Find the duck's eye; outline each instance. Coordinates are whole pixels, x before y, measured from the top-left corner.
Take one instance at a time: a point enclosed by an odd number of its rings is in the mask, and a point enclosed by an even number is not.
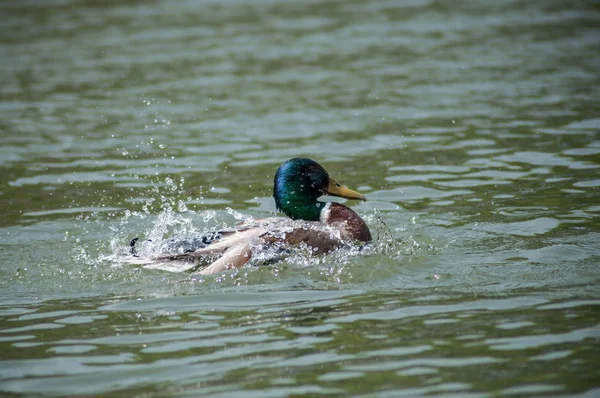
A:
[[[338,188],[342,186],[338,183],[334,184],[337,186],[335,187],[339,187]]]

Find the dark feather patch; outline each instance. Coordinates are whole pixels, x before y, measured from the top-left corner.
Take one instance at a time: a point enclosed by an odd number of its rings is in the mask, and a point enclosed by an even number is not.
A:
[[[284,241],[286,245],[295,246],[303,243],[310,247],[315,255],[328,253],[344,245],[344,242],[338,238],[330,231],[321,230],[312,228],[296,228],[291,231],[286,233]],[[275,238],[271,236],[268,236],[264,239],[272,242],[281,241],[281,238]]]
[[[337,227],[351,240],[367,242],[371,241],[372,239],[370,231],[367,225],[358,214],[348,207],[338,203],[331,203],[331,204],[328,210],[328,215],[326,220],[323,220],[328,224]]]

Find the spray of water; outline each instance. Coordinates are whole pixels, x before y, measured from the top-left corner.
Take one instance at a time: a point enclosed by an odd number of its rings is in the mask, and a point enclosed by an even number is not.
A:
[[[422,253],[441,250],[421,237],[407,236],[400,237],[386,225],[383,215],[376,209],[363,216],[373,231],[374,241],[367,245],[350,245],[327,255],[313,255],[311,248],[301,245],[292,249],[278,245],[263,245],[253,248],[253,257],[245,267],[212,276],[202,276],[192,273],[198,266],[192,263],[167,261],[159,263],[132,265],[132,258],[151,258],[167,253],[182,253],[193,250],[216,236],[215,232],[235,229],[236,225],[260,223],[260,220],[231,209],[220,211],[208,210],[196,211],[189,209],[187,203],[193,199],[182,200],[184,179],[176,181],[168,177],[152,185],[152,197],[143,201],[140,210],[127,210],[116,214],[109,220],[89,215],[81,219],[90,233],[97,226],[110,229],[111,237],[108,242],[99,243],[100,252],[90,248],[89,244],[75,244],[74,255],[78,261],[94,266],[107,266],[111,268],[137,269],[142,273],[144,268],[179,273],[176,279],[182,283],[212,281],[236,285],[250,284],[287,275],[300,279],[307,278],[314,283],[339,284],[351,281],[359,281],[371,278],[379,272],[386,273],[393,272],[390,263],[401,265],[406,258]],[[286,223],[272,233],[283,237],[288,231]],[[135,257],[129,244],[133,238],[138,238],[135,247]],[[331,229],[332,235],[339,232]]]

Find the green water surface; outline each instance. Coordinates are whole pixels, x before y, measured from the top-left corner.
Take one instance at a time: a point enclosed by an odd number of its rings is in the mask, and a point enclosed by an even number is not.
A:
[[[451,1],[417,0],[187,1],[5,0],[0,7],[0,397],[291,397],[600,397],[600,8],[595,1]],[[241,214],[257,217],[273,216],[272,179],[278,164],[296,155],[310,157],[324,165],[337,180],[369,197],[366,203],[348,202],[370,225],[376,242],[360,253],[339,253],[312,259],[293,256],[279,263],[190,280],[187,275],[124,265],[121,255],[132,237],[162,237],[234,224]]]

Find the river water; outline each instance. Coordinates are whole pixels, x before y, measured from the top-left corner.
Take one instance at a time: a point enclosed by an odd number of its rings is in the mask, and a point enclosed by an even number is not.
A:
[[[221,397],[352,396],[363,397],[600,397],[600,9],[595,1],[295,1],[98,1],[94,0],[4,1],[0,5],[0,396]],[[190,280],[188,274],[128,265],[121,260],[129,239],[196,233],[236,222],[241,216],[268,217],[275,211],[271,194],[273,174],[280,163],[294,156],[310,157],[322,163],[337,180],[365,194],[370,201],[350,204],[369,224],[377,240],[361,253],[337,253],[312,260],[298,255],[279,263]]]

